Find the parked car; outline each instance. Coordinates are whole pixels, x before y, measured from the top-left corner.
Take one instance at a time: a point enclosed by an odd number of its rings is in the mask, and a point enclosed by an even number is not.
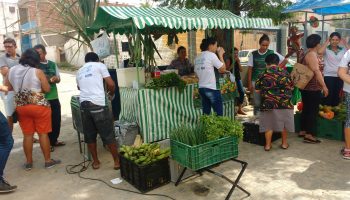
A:
[[[240,59],[241,64],[244,66],[246,66],[248,62],[249,57],[255,49],[249,49],[247,50],[243,50],[239,51],[238,56]]]

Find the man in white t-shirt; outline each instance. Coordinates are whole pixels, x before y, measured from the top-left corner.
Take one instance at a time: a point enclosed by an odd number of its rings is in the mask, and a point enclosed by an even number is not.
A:
[[[348,50],[344,55],[339,65],[338,74],[339,76],[344,82],[343,90],[345,94],[345,101],[347,109],[348,110],[345,125],[344,131],[345,141],[345,145],[344,149],[342,149],[343,158],[346,159],[350,159],[350,111],[349,113],[350,107],[350,50]]]
[[[195,62],[195,72],[199,79],[199,92],[201,96],[202,105],[203,109],[203,114],[210,114],[212,107],[217,116],[223,116],[223,104],[220,89],[217,84],[218,82],[218,73],[226,73],[226,68],[224,63],[223,54],[225,53],[224,49],[220,47],[218,49],[216,39],[212,38],[208,38],[203,40],[201,46],[202,53],[196,57]],[[218,56],[214,53],[217,52]]]
[[[85,59],[86,64],[78,70],[76,77],[78,86],[80,91],[80,95],[79,99],[82,111],[82,119],[83,123],[84,139],[93,158],[92,168],[97,169],[101,166],[97,156],[96,143],[97,132],[99,134],[104,144],[109,148],[114,160],[114,169],[119,169],[119,162],[115,137],[113,118],[112,114],[106,105],[106,98],[103,80],[106,84],[108,93],[110,96],[114,96],[115,86],[114,82],[110,76],[107,68],[104,64],[99,62],[98,54],[91,52],[86,54]]]

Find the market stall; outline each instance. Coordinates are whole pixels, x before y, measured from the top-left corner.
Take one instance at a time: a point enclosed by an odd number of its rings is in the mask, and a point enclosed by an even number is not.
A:
[[[98,33],[101,29],[114,34],[126,34],[130,38],[129,43],[132,53],[131,58],[137,67],[137,76],[132,76],[139,82],[143,75],[139,67],[146,71],[146,82],[148,78],[147,72],[152,73],[156,68],[153,56],[159,52],[154,47],[153,40],[161,35],[167,34],[169,36],[182,32],[193,30],[200,30],[223,29],[227,30],[251,28],[265,28],[272,25],[271,19],[249,18],[241,18],[226,10],[188,9],[154,8],[118,7],[99,7],[96,19],[92,27],[87,30],[93,33]],[[139,124],[144,142],[151,142],[169,138],[169,130],[183,123],[194,124],[200,115],[201,111],[198,107],[194,106],[193,100],[195,85],[188,84],[183,93],[175,88],[167,88],[155,90],[139,87],[139,89],[125,88],[120,88],[121,100],[121,112],[120,119],[131,121],[135,121]],[[225,115],[233,118],[234,112],[234,97],[232,94],[231,97],[226,99],[224,108]],[[145,61],[141,66],[142,53]]]

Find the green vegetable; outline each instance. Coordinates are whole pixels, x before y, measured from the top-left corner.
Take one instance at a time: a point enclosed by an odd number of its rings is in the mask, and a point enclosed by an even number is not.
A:
[[[158,89],[172,87],[177,87],[180,92],[181,90],[181,92],[185,89],[186,85],[186,82],[179,77],[176,73],[168,73],[170,74],[165,74],[160,76],[159,78],[155,78],[153,79],[145,85],[146,88],[158,90]]]
[[[125,158],[141,166],[150,164],[151,163],[155,162],[158,160],[166,158],[170,156],[170,148],[160,149],[160,145],[157,143],[153,143],[151,144],[143,144],[139,147],[127,146],[124,145],[120,147],[119,153]]]

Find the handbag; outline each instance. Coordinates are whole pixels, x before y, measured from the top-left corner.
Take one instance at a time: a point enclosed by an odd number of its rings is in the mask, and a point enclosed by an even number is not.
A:
[[[294,84],[294,86],[300,89],[304,89],[312,78],[313,78],[314,74],[314,73],[308,66],[298,63],[296,63],[293,68],[292,72],[291,73],[291,78]]]

